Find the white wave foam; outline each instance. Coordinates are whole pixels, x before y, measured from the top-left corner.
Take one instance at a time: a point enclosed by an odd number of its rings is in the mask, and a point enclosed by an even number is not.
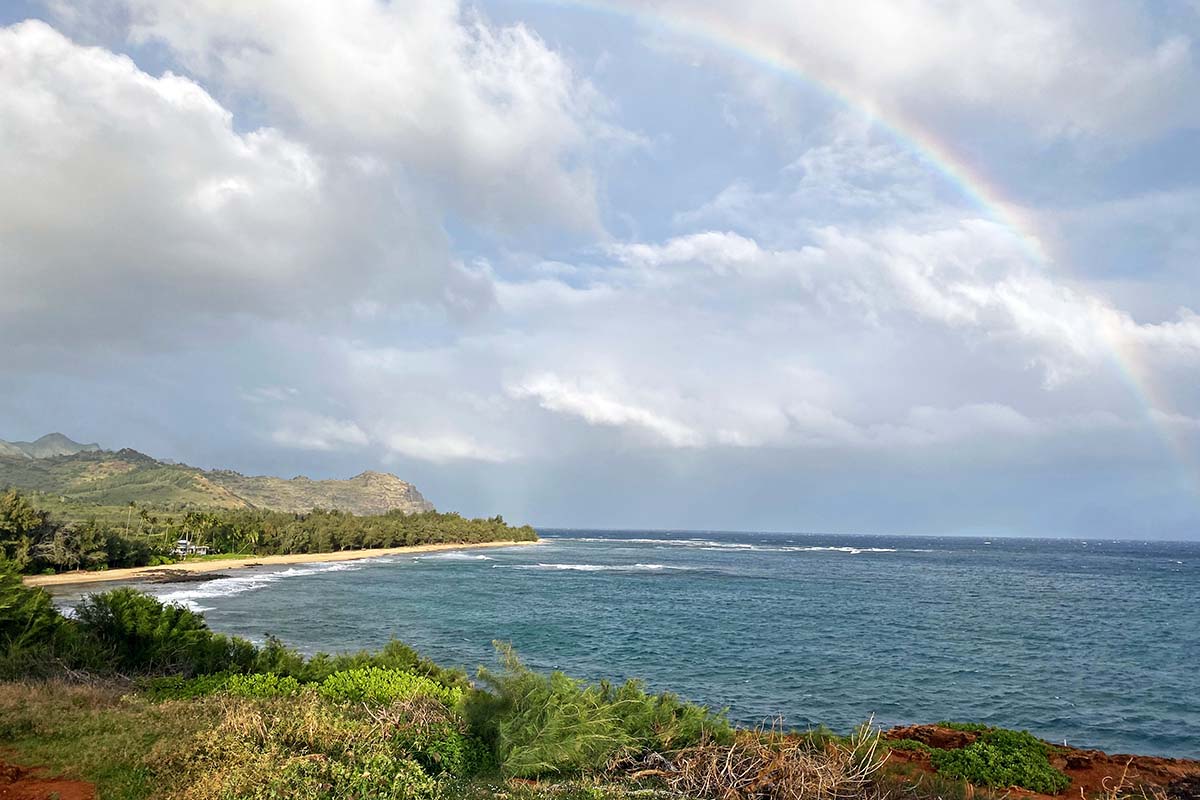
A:
[[[461,560],[484,561],[494,561],[492,557],[480,554],[473,554],[457,551],[452,551],[433,555],[414,557],[414,560]]]
[[[218,579],[190,585],[185,589],[179,589],[158,593],[151,588],[150,592],[162,602],[180,605],[198,612],[212,610],[212,606],[205,606],[195,601],[229,596],[257,590],[287,578],[299,577],[328,572],[355,571],[363,568],[359,564],[347,562],[324,562],[277,572],[263,572]]]
[[[705,546],[742,548],[754,546],[729,543],[724,543],[708,540],[691,538],[685,539],[630,538],[585,537],[555,537],[551,540],[615,544],[627,543],[634,544],[647,544],[667,546],[690,547],[700,547]]]
[[[796,546],[794,547],[784,547],[778,548],[779,551],[786,552],[841,552],[850,554],[873,553],[888,553],[897,552],[896,548],[887,548],[840,546]]]
[[[607,565],[561,563],[557,564],[547,563],[540,563],[527,565],[513,565],[517,569],[533,569],[563,571],[598,572],[612,571],[617,572],[679,570],[687,570],[687,567],[677,567],[660,564],[646,563]]]
[[[694,548],[711,551],[782,552],[842,552],[850,554],[899,552],[896,548],[839,546],[777,546],[773,545],[731,542],[691,538],[679,539],[628,538],[582,537],[560,537],[561,541],[600,543],[619,545],[623,543],[644,544],[675,547]],[[934,552],[926,549],[911,549],[904,552]]]

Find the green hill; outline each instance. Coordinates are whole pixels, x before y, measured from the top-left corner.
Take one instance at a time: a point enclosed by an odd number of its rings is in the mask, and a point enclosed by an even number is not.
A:
[[[303,476],[289,479],[267,476],[245,476],[229,470],[208,471],[181,464],[167,463],[131,449],[115,451],[101,450],[98,445],[81,445],[60,434],[50,434],[32,443],[0,441],[0,487],[14,487],[34,494],[40,505],[68,515],[96,514],[107,517],[132,503],[168,511],[212,509],[264,509],[301,513],[316,507],[346,511],[359,515],[379,514],[395,510],[411,513],[434,509],[414,486],[388,473],[366,472],[346,480],[312,480]]]

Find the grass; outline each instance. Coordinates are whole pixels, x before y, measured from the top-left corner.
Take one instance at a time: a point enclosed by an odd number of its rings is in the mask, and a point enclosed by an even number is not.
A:
[[[184,741],[210,724],[204,706],[185,704],[158,706],[137,698],[126,700],[119,686],[81,686],[49,681],[48,683],[0,683],[0,740],[19,762],[47,766],[52,772],[96,783],[99,796],[109,800],[140,800],[151,796],[164,780],[143,757],[164,742]]]
[[[430,709],[411,705],[392,706],[390,717],[326,701],[314,691],[299,697],[238,697],[223,695],[159,702],[125,684],[76,685],[60,681],[0,683],[0,740],[10,761],[41,766],[69,778],[90,781],[104,800],[144,800],[153,797],[205,800],[238,797],[358,798],[366,797],[402,800],[617,800],[661,794],[584,780],[530,784],[494,778],[466,778],[437,772],[402,754],[400,748],[416,749],[410,740],[397,745],[394,732],[440,721],[428,716]]]
[[[503,777],[470,750],[472,739],[464,720],[435,697],[409,696],[384,707],[325,699],[313,684],[304,689],[272,676],[230,676],[256,688],[245,696],[235,696],[229,680],[218,694],[155,702],[147,684],[110,683],[83,687],[59,681],[0,684],[0,741],[14,762],[41,765],[67,777],[93,782],[105,800],[266,798],[437,800],[618,800],[715,796],[721,781],[731,781],[720,797],[780,800],[825,800],[867,792],[880,759],[862,749],[862,740],[816,747],[803,736],[742,731],[727,745],[710,740],[646,759],[532,781]],[[764,794],[746,788],[766,775],[778,787]],[[646,778],[644,765],[669,765],[669,776]]]
[[[880,771],[866,800],[992,800],[993,796],[986,790],[978,790],[961,779],[924,772],[909,765],[895,765]]]

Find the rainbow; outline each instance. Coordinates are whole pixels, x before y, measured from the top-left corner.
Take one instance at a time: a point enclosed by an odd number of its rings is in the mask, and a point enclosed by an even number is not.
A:
[[[1033,265],[1046,271],[1061,265],[1048,254],[1034,223],[1018,204],[1006,201],[1000,190],[981,173],[918,123],[891,109],[885,117],[873,100],[826,76],[815,75],[785,50],[736,25],[734,21],[701,8],[675,9],[669,14],[655,8],[649,0],[629,0],[636,7],[606,0],[531,0],[539,4],[574,8],[616,16],[693,38],[740,59],[800,81],[843,106],[859,114],[886,133],[948,181],[987,218],[1006,229],[1019,243]],[[1200,500],[1200,459],[1191,452],[1187,441],[1172,432],[1173,404],[1158,385],[1149,366],[1116,319],[1101,325],[1100,335],[1107,341],[1108,360],[1171,458],[1180,467],[1183,490]]]

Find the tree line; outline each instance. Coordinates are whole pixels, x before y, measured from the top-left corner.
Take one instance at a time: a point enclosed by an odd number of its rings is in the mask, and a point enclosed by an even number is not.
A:
[[[408,515],[399,511],[369,517],[336,510],[314,509],[306,514],[251,509],[198,511],[161,518],[147,507],[129,503],[124,521],[98,520],[63,521],[40,509],[24,494],[12,488],[0,495],[0,561],[10,561],[20,572],[35,573],[171,564],[177,538],[208,547],[209,553],[255,555],[299,554],[429,544],[537,540],[536,532],[529,526],[510,526],[500,517],[469,519],[455,513],[428,512]]]

